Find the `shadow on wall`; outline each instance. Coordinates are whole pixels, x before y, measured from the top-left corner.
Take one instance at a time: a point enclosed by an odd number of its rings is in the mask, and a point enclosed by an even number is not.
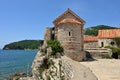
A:
[[[95,60],[92,56],[88,51],[85,51],[86,60],[84,61],[95,61]]]

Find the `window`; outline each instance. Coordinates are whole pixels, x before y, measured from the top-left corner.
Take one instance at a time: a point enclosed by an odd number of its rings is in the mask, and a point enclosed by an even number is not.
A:
[[[71,36],[71,32],[69,32],[69,36]]]
[[[104,43],[102,41],[101,43],[101,47],[104,47]]]
[[[112,41],[110,44],[113,46],[115,43]]]

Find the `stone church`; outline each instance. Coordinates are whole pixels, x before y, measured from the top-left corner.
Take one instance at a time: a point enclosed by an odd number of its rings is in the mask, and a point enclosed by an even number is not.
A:
[[[91,53],[93,53],[88,50],[89,49],[96,52],[98,54],[99,51],[103,52],[107,51],[108,54],[112,53],[110,51],[106,49],[104,50],[103,48],[106,46],[114,46],[116,47],[117,45],[115,41],[114,42],[113,38],[118,37],[120,37],[120,29],[115,29],[99,30],[98,32],[98,36],[88,36],[84,35],[84,25],[86,22],[76,14],[72,11],[69,9],[67,9],[67,10],[53,21],[54,27],[50,28],[51,27],[47,27],[44,35],[44,47],[47,46],[47,41],[53,39],[53,40],[56,39],[59,41],[64,49],[64,54],[68,57],[69,57],[74,60],[79,61],[81,61],[85,59],[86,55],[85,51],[87,51]],[[93,49],[98,49],[96,50]]]
[[[68,57],[69,57],[74,60],[79,61],[80,61],[84,60],[85,54],[84,55],[84,51],[83,47],[84,48],[83,29],[85,22],[84,20],[77,15],[72,11],[69,9],[67,9],[63,14],[56,18],[53,22],[54,26],[53,28],[48,28],[50,27],[46,28],[46,30],[44,36],[44,44],[46,44],[47,40],[53,39],[57,39],[61,44],[64,49],[64,54]]]

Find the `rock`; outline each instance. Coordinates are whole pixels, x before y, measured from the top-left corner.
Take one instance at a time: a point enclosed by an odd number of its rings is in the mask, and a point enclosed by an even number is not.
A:
[[[56,54],[56,58],[61,58],[61,53],[57,52]]]
[[[25,76],[27,74],[24,72],[17,72],[13,75],[16,76]]]
[[[19,77],[10,77],[12,78],[8,78],[7,80],[19,80]]]

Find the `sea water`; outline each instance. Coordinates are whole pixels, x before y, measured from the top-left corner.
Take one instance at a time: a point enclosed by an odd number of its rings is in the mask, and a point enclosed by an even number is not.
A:
[[[37,52],[37,50],[0,50],[0,80],[3,80],[9,77],[11,77],[17,72],[26,72],[30,71],[32,63],[32,61],[33,61],[35,56]]]

